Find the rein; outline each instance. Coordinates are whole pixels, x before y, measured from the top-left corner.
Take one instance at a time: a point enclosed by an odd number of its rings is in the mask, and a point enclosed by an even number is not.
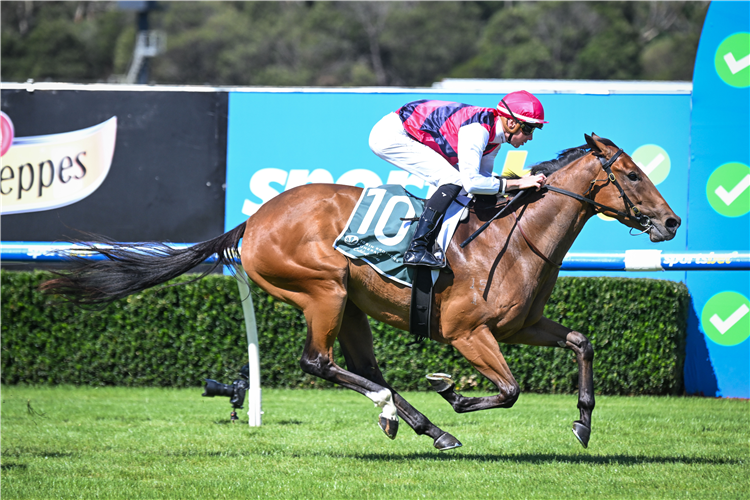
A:
[[[501,210],[497,213],[482,226],[477,230],[468,238],[460,244],[460,247],[463,248],[472,241],[482,232],[495,220],[500,217],[511,204],[522,196],[526,195],[527,191],[525,190],[520,190],[514,197],[503,206]]]
[[[551,265],[555,268],[559,270],[561,267],[561,265],[557,264],[551,260],[542,252],[538,249],[526,235],[521,225],[520,220],[516,215],[515,211],[511,212],[516,222],[516,225],[521,233],[523,238],[531,249],[547,263]]]
[[[617,187],[628,211],[624,212],[595,201],[585,196],[590,192],[596,182],[601,181],[601,179],[591,181],[591,185],[583,196],[548,184],[543,187],[547,190],[561,194],[589,204],[600,210],[610,211],[624,218],[637,221],[644,229],[639,233],[633,235],[631,227],[630,234],[635,236],[649,232],[653,226],[649,217],[641,212],[629,198],[617,180],[611,167],[624,151],[620,148],[610,159],[605,161],[601,156],[595,154],[602,165],[603,169],[607,175],[607,179]],[[527,192],[527,190],[521,190],[500,211],[459,246],[463,248],[472,241],[508,208],[514,201]],[[531,249],[547,263],[558,269],[562,266],[554,262],[541,252],[526,235],[515,212],[511,211],[523,238]]]

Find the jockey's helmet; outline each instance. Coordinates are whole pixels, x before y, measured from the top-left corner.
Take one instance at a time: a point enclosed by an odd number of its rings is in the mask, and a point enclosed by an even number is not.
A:
[[[533,132],[533,128],[542,128],[543,124],[548,122],[544,120],[544,110],[540,101],[533,95],[526,91],[517,91],[508,94],[498,103],[497,110],[505,118],[513,118],[516,122],[520,122],[528,125],[523,128]]]

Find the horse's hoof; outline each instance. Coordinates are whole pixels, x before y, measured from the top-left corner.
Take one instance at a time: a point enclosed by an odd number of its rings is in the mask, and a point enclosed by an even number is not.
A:
[[[381,413],[379,417],[379,426],[383,431],[391,440],[395,439],[398,431],[398,418],[394,419],[388,419]]]
[[[455,385],[450,375],[442,373],[432,373],[426,375],[426,377],[430,383],[433,390],[439,393],[453,389]]]
[[[574,421],[572,431],[584,448],[587,448],[590,437],[590,428],[585,425],[580,421]]]
[[[434,447],[441,451],[446,451],[463,446],[461,442],[451,435],[447,433],[443,433],[439,438],[435,439],[434,443]]]

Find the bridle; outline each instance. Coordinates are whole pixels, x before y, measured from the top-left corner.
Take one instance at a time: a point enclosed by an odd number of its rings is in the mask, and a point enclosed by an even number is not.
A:
[[[550,191],[562,194],[592,205],[600,211],[604,210],[612,212],[623,218],[636,221],[644,228],[641,232],[634,234],[631,227],[630,234],[634,236],[647,233],[653,228],[653,224],[650,218],[641,212],[629,198],[617,180],[611,168],[614,163],[624,151],[620,149],[607,161],[600,155],[593,153],[600,161],[603,169],[607,175],[607,179],[598,179],[592,180],[588,190],[582,195],[578,194],[549,185],[544,186]],[[624,212],[597,202],[587,196],[591,191],[596,183],[609,181],[619,190],[620,196],[624,201],[627,212]]]
[[[650,232],[649,231],[654,227],[649,217],[641,212],[629,198],[617,180],[611,168],[614,163],[624,151],[620,149],[607,161],[600,155],[593,153],[600,161],[603,169],[607,175],[607,179],[598,179],[592,180],[590,185],[584,195],[581,195],[550,185],[543,186],[550,191],[562,194],[592,205],[599,211],[605,210],[616,214],[624,218],[637,221],[644,229],[640,233],[633,234],[633,227],[629,233],[634,236]],[[606,182],[607,180],[616,186],[625,204],[627,212],[623,212],[616,209],[597,202],[587,196],[590,193],[597,182]],[[561,265],[554,262],[538,249],[526,235],[523,230],[519,219],[513,211],[514,218],[523,238],[532,250],[547,263],[560,270]]]
[[[605,160],[601,154],[593,153],[601,163],[603,169],[607,175],[607,179],[594,179],[585,193],[581,195],[550,185],[544,185],[543,189],[562,194],[592,205],[600,212],[604,210],[614,213],[626,219],[637,221],[644,229],[640,233],[633,234],[633,228],[630,229],[630,234],[634,236],[647,233],[654,227],[650,218],[641,212],[629,198],[617,180],[611,167],[624,151],[620,148],[609,160]],[[623,212],[595,201],[587,196],[592,190],[597,182],[606,182],[608,181],[616,186],[625,204],[627,212]],[[489,220],[460,245],[462,249],[474,239],[520,197],[526,194],[530,190],[522,190],[517,194],[493,217]],[[516,224],[523,238],[532,250],[546,262],[559,270],[562,266],[550,260],[542,251],[537,248],[523,230],[519,217],[512,211]]]

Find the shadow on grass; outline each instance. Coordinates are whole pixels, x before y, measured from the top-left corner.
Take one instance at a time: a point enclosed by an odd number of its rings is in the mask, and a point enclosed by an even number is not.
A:
[[[292,419],[290,420],[282,420],[275,423],[274,425],[286,426],[291,425],[303,425],[306,423],[298,420]],[[238,420],[239,421],[223,420],[215,421],[214,420],[214,424],[224,425],[225,424],[236,423],[241,425],[248,426],[247,421],[242,422]]]
[[[17,458],[24,457],[47,458],[70,458],[78,455],[71,452],[63,452],[39,450],[40,451],[20,448],[15,449],[3,450],[1,454],[5,457],[10,457]]]
[[[547,463],[562,463],[604,465],[674,464],[686,464],[735,465],[745,463],[744,460],[716,457],[643,456],[621,455],[594,455],[526,453],[514,454],[475,454],[430,452],[402,454],[383,453],[349,454],[343,453],[286,451],[265,449],[261,452],[253,450],[239,451],[205,451],[199,450],[169,451],[164,455],[184,457],[217,457],[221,456],[250,457],[260,454],[286,456],[296,458],[308,458],[315,457],[333,459],[347,459],[364,461],[398,463],[403,462],[426,461],[440,462],[444,461],[487,462],[500,463],[505,462],[530,463],[534,464]]]
[[[741,460],[720,458],[702,457],[643,456],[621,455],[526,454],[455,454],[439,453],[415,453],[403,455],[379,454],[366,454],[352,455],[352,458],[371,461],[408,461],[417,460],[440,461],[453,461],[460,460],[482,462],[513,462],[536,463],[555,462],[581,464],[609,465],[613,464],[622,465],[634,465],[647,463],[668,464],[712,464],[716,465],[739,464],[745,462]]]
[[[277,425],[302,425],[305,423],[303,422],[298,420],[292,419],[288,420],[282,420],[278,422],[277,421]]]
[[[28,468],[28,464],[12,463],[8,463],[6,464],[2,464],[0,465],[0,469],[4,471],[14,470],[15,469],[24,471]]]

